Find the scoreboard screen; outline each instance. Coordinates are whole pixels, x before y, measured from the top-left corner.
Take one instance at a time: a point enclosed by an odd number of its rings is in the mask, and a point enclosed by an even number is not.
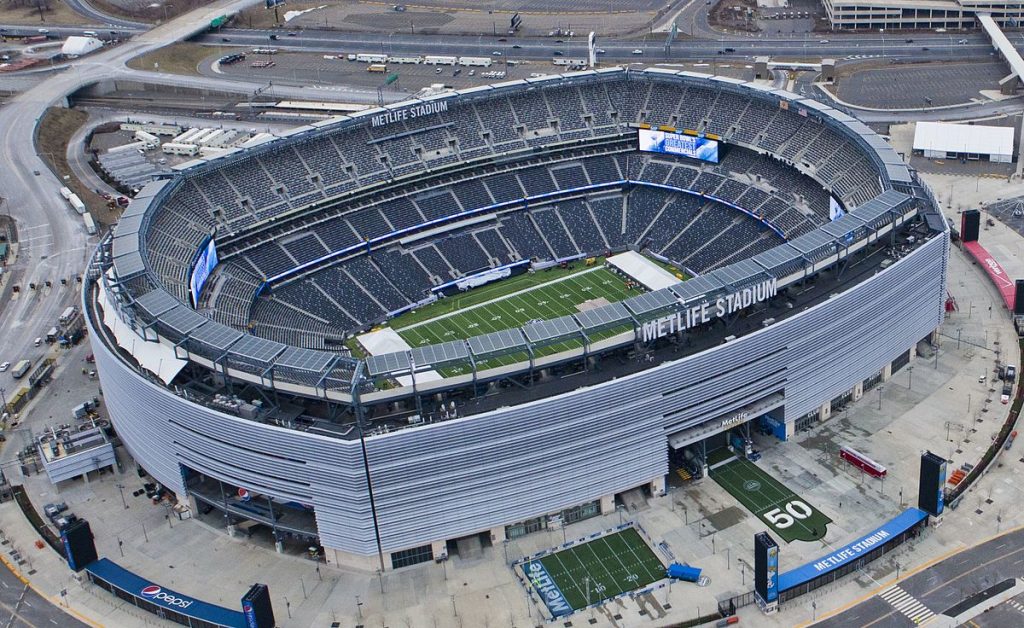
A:
[[[678,155],[713,163],[719,163],[719,142],[705,137],[699,137],[657,130],[639,129],[638,134],[639,150],[643,151]]]

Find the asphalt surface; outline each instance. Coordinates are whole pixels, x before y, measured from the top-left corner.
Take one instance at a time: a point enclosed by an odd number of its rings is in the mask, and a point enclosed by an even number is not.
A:
[[[877,69],[867,69],[843,78],[838,82],[840,98],[852,104],[870,107],[887,108],[897,108],[956,105],[981,98],[980,90],[998,90],[998,83],[1007,73],[1006,67],[1000,62],[993,61],[989,63],[960,63],[936,64],[922,67],[893,66]]]
[[[6,628],[19,628],[64,627],[85,628],[87,625],[65,612],[59,607],[51,603],[22,582],[5,566],[0,565],[0,620]],[[9,550],[10,545],[2,547],[5,552]]]
[[[65,0],[65,2],[72,10],[86,18],[95,21],[96,24],[125,28],[131,28],[148,29],[151,25],[144,23],[130,20],[109,15],[102,12],[92,6],[85,0]]]
[[[984,35],[915,34],[912,38],[872,34],[814,36],[750,38],[740,37],[679,41],[669,47],[664,46],[664,36],[641,41],[631,40],[598,39],[598,47],[606,51],[603,59],[654,62],[669,60],[731,59],[769,56],[776,58],[860,58],[874,56],[911,61],[931,61],[952,58],[988,58],[993,50]],[[553,38],[524,38],[483,36],[426,35],[394,34],[387,35],[313,30],[299,31],[232,29],[225,29],[217,33],[205,33],[194,39],[204,43],[272,47],[331,53],[377,53],[404,55],[500,56],[512,59],[553,59],[559,51],[564,58],[587,58],[586,38],[564,39],[561,45]],[[1018,35],[1012,41],[1020,43]],[[967,44],[958,44],[962,38]]]
[[[911,598],[934,615],[939,615],[963,600],[1006,579],[1018,577],[1024,572],[1024,530],[1018,530],[965,550],[897,583],[905,595],[887,596],[898,602],[895,606],[878,594],[845,611],[815,624],[821,628],[851,628],[871,625],[877,628],[911,628],[917,624],[908,615],[919,609]],[[1023,614],[1020,620],[1010,625],[1024,625]]]

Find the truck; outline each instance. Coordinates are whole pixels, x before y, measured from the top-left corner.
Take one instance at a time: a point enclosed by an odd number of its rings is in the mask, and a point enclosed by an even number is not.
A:
[[[95,222],[93,218],[89,212],[83,212],[83,220],[86,230],[89,235],[96,235],[98,231]]]
[[[151,147],[154,148],[160,145],[161,141],[156,135],[140,129],[141,130],[136,130],[134,136],[137,141],[141,141],[146,143],[147,147]]]
[[[60,194],[65,200],[69,200],[72,194],[73,194],[71,190],[69,188],[65,187],[61,187],[60,190]]]
[[[387,73],[387,65],[383,64],[372,64],[367,67],[367,72],[374,73]]]
[[[15,379],[19,379],[25,375],[28,371],[31,366],[31,360],[23,359],[17,363],[14,367],[12,371],[12,375]]]
[[[162,150],[163,154],[193,156],[199,153],[199,147],[194,144],[171,142],[162,144]]]
[[[80,214],[85,214],[86,208],[84,204],[81,200],[76,194],[72,194],[68,199],[68,201],[71,206],[76,212]]]
[[[465,57],[459,57],[458,61],[458,65],[465,66],[490,67],[494,61],[489,57]]]
[[[77,308],[74,306],[68,306],[62,313],[59,319],[59,323],[62,325],[66,325],[72,321],[75,317],[77,313]]]
[[[372,53],[360,53],[355,55],[355,61],[376,64],[386,63],[388,60],[388,55]]]
[[[133,142],[131,143],[113,147],[107,150],[107,154],[113,154],[135,150],[136,151],[146,150],[146,142]]]
[[[458,64],[458,57],[450,56],[425,56],[423,59],[423,63],[427,65],[448,65],[453,66]]]

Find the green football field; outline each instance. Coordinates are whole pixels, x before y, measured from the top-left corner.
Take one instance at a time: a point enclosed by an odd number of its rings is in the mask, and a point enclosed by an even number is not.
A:
[[[616,302],[641,293],[643,288],[627,288],[623,279],[601,265],[571,272],[560,269],[526,274],[469,291],[462,295],[444,298],[413,313],[396,318],[391,324],[401,337],[413,347],[456,340],[521,326],[532,320],[546,320],[578,312],[581,304],[597,299],[609,302]],[[534,354],[541,356],[581,346],[581,340],[573,339],[542,348]],[[479,368],[493,367],[526,359],[524,354],[505,356],[478,363]],[[629,324],[590,335],[591,341],[597,341],[629,329]],[[457,374],[457,369],[444,369],[446,373]]]
[[[824,537],[831,519],[813,507],[752,462],[741,458],[710,471],[711,477],[739,501],[752,513],[762,520],[775,533],[786,541],[814,541]]]
[[[665,577],[665,567],[635,528],[627,528],[619,532],[597,538],[522,564],[523,571],[554,617],[559,617],[626,592],[642,588]]]

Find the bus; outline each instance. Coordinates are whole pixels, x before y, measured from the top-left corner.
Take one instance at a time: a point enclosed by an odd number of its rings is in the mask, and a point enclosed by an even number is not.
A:
[[[876,478],[884,478],[887,474],[887,469],[882,465],[850,447],[844,446],[840,449],[840,458],[863,471],[869,475]]]
[[[14,367],[12,371],[12,375],[14,379],[19,379],[25,375],[29,369],[31,365],[31,361],[26,359],[18,362]]]
[[[368,66],[367,71],[373,73],[387,73],[387,65],[383,64],[372,64]]]
[[[386,63],[388,60],[388,56],[384,54],[359,53],[355,55],[355,61],[367,63],[378,64]]]

